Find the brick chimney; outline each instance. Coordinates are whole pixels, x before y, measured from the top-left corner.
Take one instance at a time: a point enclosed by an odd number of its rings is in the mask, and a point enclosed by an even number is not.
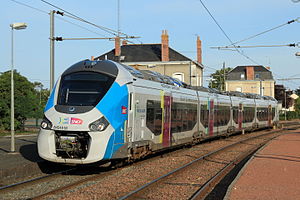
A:
[[[91,56],[91,61],[94,61],[94,56]]]
[[[169,37],[167,31],[168,30],[164,30],[162,31],[161,40],[161,60],[164,61],[169,61]]]
[[[252,66],[246,66],[246,79],[249,80],[254,80],[254,67]]]
[[[199,36],[197,36],[197,62],[202,64],[202,43]]]
[[[116,37],[115,40],[115,56],[120,56],[121,54],[120,39],[120,37]]]
[[[123,46],[127,45],[127,40],[123,40],[122,43]]]

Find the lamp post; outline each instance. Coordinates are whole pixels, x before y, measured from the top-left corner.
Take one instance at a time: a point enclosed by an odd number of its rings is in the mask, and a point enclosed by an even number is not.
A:
[[[286,87],[284,91],[285,93],[284,92],[285,96],[284,94],[285,102],[285,106],[284,104],[285,108],[285,122],[287,119],[287,114],[286,116],[287,112],[287,104],[286,100],[287,102],[286,91],[287,93],[286,89],[287,89]]]
[[[10,24],[11,30],[11,152],[15,152],[15,135],[14,118],[14,48],[13,50],[14,44],[14,36],[13,38],[14,29],[17,30],[21,30],[26,28],[28,24],[24,23],[12,23],[14,24]]]

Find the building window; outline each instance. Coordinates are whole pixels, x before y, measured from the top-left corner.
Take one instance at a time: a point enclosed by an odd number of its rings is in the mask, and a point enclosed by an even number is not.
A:
[[[258,79],[260,78],[259,74],[255,74],[255,78]]]
[[[245,79],[245,74],[241,74],[241,79]]]
[[[172,77],[177,79],[183,82],[184,82],[184,73],[178,72],[174,73],[173,73]]]

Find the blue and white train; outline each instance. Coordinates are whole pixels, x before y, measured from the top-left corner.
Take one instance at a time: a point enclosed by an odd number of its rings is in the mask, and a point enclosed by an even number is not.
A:
[[[44,111],[44,115],[37,141],[39,155],[46,160],[58,163],[75,164],[84,164],[117,160],[123,159],[128,161],[138,159],[157,151],[176,146],[195,142],[220,135],[229,135],[235,132],[275,126],[278,121],[277,101],[273,98],[235,92],[222,93],[206,88],[189,86],[170,77],[146,70],[137,70],[129,66],[107,60],[101,61],[84,60],[68,68],[61,76],[57,82],[51,94]]]

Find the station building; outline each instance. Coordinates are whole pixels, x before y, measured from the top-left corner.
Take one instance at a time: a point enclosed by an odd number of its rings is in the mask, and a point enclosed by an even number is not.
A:
[[[259,94],[265,96],[269,96],[274,97],[274,93],[275,81],[269,67],[266,67],[259,65],[255,66],[238,66],[229,72],[226,78],[225,83],[226,91],[236,91],[246,93],[254,93]]]
[[[167,31],[163,29],[161,37],[161,43],[157,44],[128,44],[126,40],[123,40],[121,45],[120,37],[115,39],[115,48],[110,51],[103,54],[93,59],[96,60],[103,60],[107,59],[122,63],[123,64],[128,65],[140,70],[146,70],[155,71],[168,76],[179,79],[181,81],[193,86],[203,86],[203,76],[202,53],[201,41],[198,35],[196,43],[197,55],[197,61],[193,61],[193,60],[183,55],[169,46],[169,37]]]

